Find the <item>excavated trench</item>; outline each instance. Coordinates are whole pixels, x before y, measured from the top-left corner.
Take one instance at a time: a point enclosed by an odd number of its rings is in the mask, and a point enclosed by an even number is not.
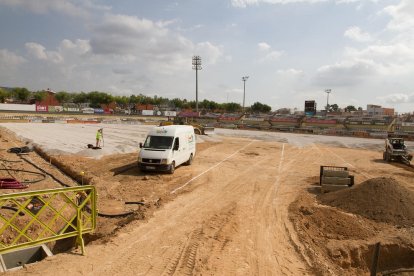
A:
[[[385,244],[381,244],[377,261],[377,272],[380,273],[394,271],[401,269],[413,269],[414,251],[414,245],[406,241],[399,241],[397,242],[390,242]],[[370,271],[374,260],[374,256],[375,244],[363,245],[352,247],[345,247],[339,251],[340,256],[336,255],[332,256],[334,263],[337,263],[343,270],[356,269],[363,271]]]
[[[405,268],[406,269],[411,269],[414,273],[414,267],[413,269],[414,261],[414,244],[411,244],[402,242],[397,244],[395,243],[385,244],[380,246],[379,256],[378,261],[378,272],[394,271]],[[365,252],[365,260],[369,262],[367,264],[369,268],[372,262],[372,258],[373,246],[371,245]]]
[[[61,162],[57,159],[54,157],[49,155],[39,147],[37,146],[33,146],[34,151],[47,162],[48,162],[74,181],[79,185],[89,185],[91,180],[91,177],[84,177],[81,173],[74,170],[70,167]]]
[[[32,148],[35,153],[61,173],[71,179],[80,186],[83,185],[88,185],[91,183],[92,177],[86,177],[71,167],[52,156],[43,150],[38,145],[33,145]],[[145,218],[144,212],[145,206],[145,202],[125,202],[125,204],[135,204],[138,208],[135,210],[117,214],[106,214],[98,211],[98,216],[100,216],[112,220],[116,230],[112,234],[131,222],[135,220],[141,220]],[[54,254],[61,253],[70,250],[75,244],[76,237],[56,241],[48,244]],[[70,187],[70,186],[54,176],[53,174],[45,170],[40,166],[31,161],[23,155],[19,155],[21,159],[45,174],[64,187]],[[85,244],[104,238],[107,236],[97,233],[84,234],[84,240]],[[18,151],[13,153],[19,153]]]

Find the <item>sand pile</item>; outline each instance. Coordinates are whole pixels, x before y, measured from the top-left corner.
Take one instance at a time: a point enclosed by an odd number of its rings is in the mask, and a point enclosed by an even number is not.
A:
[[[389,223],[398,226],[406,226],[404,227],[414,226],[414,193],[402,186],[393,178],[380,177],[371,179],[353,187],[353,188],[320,195],[318,199],[320,203],[341,209],[347,212],[359,215],[375,221]]]

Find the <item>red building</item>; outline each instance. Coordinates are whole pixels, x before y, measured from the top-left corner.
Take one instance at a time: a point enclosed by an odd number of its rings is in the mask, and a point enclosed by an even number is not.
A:
[[[46,95],[45,96],[41,101],[36,101],[36,106],[59,106],[60,104],[55,97],[55,92],[51,91],[49,88],[45,91],[44,91]]]

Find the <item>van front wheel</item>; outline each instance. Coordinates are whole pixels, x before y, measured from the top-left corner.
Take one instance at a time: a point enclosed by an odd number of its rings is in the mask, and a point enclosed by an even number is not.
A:
[[[171,164],[168,172],[171,174],[173,174],[175,170],[175,162],[174,160]]]
[[[186,165],[191,165],[193,161],[193,154],[190,154],[190,156],[187,162],[186,161]]]

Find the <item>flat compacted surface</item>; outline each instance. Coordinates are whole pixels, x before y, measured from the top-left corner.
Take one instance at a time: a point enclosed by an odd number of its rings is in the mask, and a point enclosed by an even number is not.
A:
[[[97,187],[99,212],[107,214],[117,214],[133,211],[132,215],[124,217],[99,217],[96,232],[87,236],[86,256],[82,256],[77,249],[71,249],[40,262],[9,273],[13,275],[27,274],[40,275],[369,275],[375,242],[382,242],[378,271],[383,271],[414,267],[414,167],[396,163],[385,163],[382,159],[383,140],[267,132],[217,129],[213,136],[197,136],[197,152],[192,166],[179,166],[173,174],[140,172],[136,164],[139,148],[151,126],[141,125],[75,125],[53,124],[1,124],[2,159],[14,158],[5,147],[32,145],[41,148],[50,159],[49,164],[32,151],[27,156],[72,185],[78,185],[57,169],[62,167],[75,175],[84,171],[84,180]],[[322,195],[319,186],[319,170],[321,165],[346,166],[355,178],[354,187]],[[94,144],[96,130],[104,126],[104,144],[101,150],[88,149],[86,144]],[[49,180],[40,186],[31,185],[29,189],[61,187]],[[126,205],[125,201],[141,201],[144,205]],[[19,191],[1,190],[2,193]],[[408,146],[413,149],[412,141]]]

